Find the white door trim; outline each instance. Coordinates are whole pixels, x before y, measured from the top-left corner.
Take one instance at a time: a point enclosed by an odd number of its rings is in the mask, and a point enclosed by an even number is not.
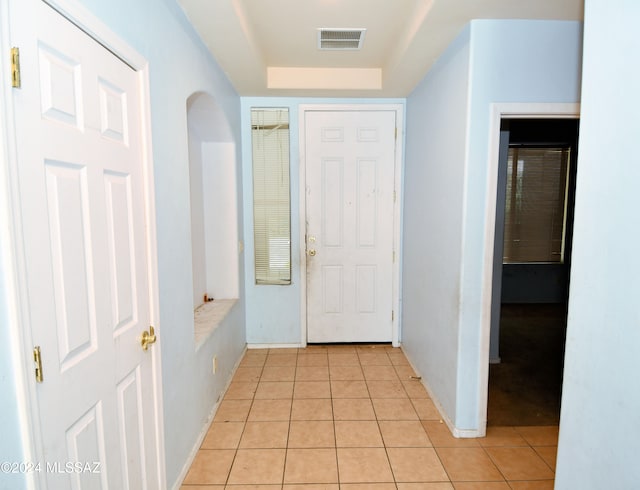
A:
[[[6,283],[7,314],[10,327],[11,350],[14,354],[16,397],[20,415],[20,430],[22,437],[25,460],[44,462],[43,445],[40,434],[36,392],[33,375],[32,340],[25,281],[26,273],[19,200],[16,190],[18,188],[16,146],[12,89],[7,70],[0,70],[0,97],[4,110],[0,112],[0,187],[3,197],[0,203],[0,226],[11,231],[9,236],[3,236],[1,263],[3,267]],[[146,59],[129,46],[98,18],[75,0],[42,0],[113,53],[136,71],[140,88],[144,185],[145,189],[146,252],[148,261],[150,320],[158,333],[158,342],[151,351],[156,425],[156,452],[158,479],[161,489],[166,488],[165,454],[163,423],[161,357],[162,330],[160,326],[155,215],[155,203],[151,138],[149,68]],[[10,47],[10,31],[21,27],[9,23],[10,4],[17,0],[0,0],[0,64],[8,67]],[[26,474],[28,489],[44,488],[44,472]]]
[[[495,103],[490,106],[489,146],[487,168],[487,183],[484,248],[483,275],[481,297],[481,340],[479,361],[478,412],[479,427],[477,436],[482,437],[486,433],[489,369],[489,359],[491,320],[491,305],[493,274],[493,262],[494,240],[496,213],[496,201],[501,119],[534,119],[538,118],[553,119],[574,119],[580,116],[580,103]]]
[[[305,126],[305,112],[310,111],[395,111],[397,132],[396,141],[394,169],[394,190],[396,198],[394,203],[393,248],[395,255],[395,260],[393,264],[393,290],[392,306],[394,313],[392,324],[392,345],[396,347],[400,345],[400,321],[401,283],[400,279],[401,269],[401,255],[402,181],[403,174],[402,169],[404,141],[404,104],[388,104],[300,104],[299,109],[299,208],[299,240],[301,307],[301,347],[307,346],[307,289],[306,242],[305,238],[306,228],[306,175]]]

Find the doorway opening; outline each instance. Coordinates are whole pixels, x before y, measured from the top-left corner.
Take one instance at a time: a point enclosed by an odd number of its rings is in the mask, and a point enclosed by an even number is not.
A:
[[[559,423],[569,280],[570,274],[578,131],[578,119],[502,119],[500,130],[500,150],[499,154],[491,318],[489,383],[487,417],[487,425],[555,425]]]

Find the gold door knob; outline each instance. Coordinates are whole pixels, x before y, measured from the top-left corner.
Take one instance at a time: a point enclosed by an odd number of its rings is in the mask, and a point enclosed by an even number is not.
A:
[[[141,341],[141,345],[143,350],[146,351],[148,350],[148,345],[151,344],[155,343],[157,339],[155,333],[154,328],[155,327],[151,326],[149,328],[149,332],[145,331],[142,334]]]
[[[311,256],[315,256],[316,254],[316,250],[314,249],[309,249],[308,251],[308,255]]]

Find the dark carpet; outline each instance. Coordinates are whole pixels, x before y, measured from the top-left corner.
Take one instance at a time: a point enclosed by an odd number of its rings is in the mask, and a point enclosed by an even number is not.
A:
[[[490,364],[489,379],[488,412],[488,426],[517,426],[558,425],[559,421],[566,326],[566,304],[503,304],[501,312],[500,343],[501,364]]]

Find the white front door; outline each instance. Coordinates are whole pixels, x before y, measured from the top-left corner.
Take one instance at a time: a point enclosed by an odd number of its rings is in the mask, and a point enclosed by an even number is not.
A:
[[[342,342],[387,342],[392,341],[394,196],[396,112],[389,110],[374,111],[305,111],[306,232],[307,262],[307,341],[311,343]]]
[[[38,417],[35,422],[43,449],[40,478],[46,489],[159,489],[159,459],[153,357],[159,354],[152,344],[146,352],[140,347],[140,334],[149,328],[150,311],[141,110],[141,86],[138,74],[114,55],[40,0],[17,0],[12,3],[12,45],[20,48],[22,87],[13,89],[16,125],[20,215],[24,246],[26,316],[34,344],[40,346],[44,380],[35,387]]]

